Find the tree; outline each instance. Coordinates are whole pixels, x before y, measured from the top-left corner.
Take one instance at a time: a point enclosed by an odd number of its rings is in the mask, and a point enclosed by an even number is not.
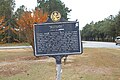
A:
[[[32,12],[30,11],[25,11],[17,21],[18,26],[17,24],[17,26],[19,30],[19,31],[25,38],[25,39],[33,48],[34,50],[34,41],[33,36],[34,38],[33,31],[34,23],[41,23],[46,22],[48,15],[47,13],[43,13],[43,11],[38,9],[36,9],[36,10]]]
[[[12,16],[15,5],[15,0],[0,0],[0,16],[6,16],[4,17],[8,19]]]
[[[115,19],[113,15],[110,15],[110,16],[104,19],[104,32],[106,36],[107,41],[110,40],[108,41],[113,40],[114,42],[115,36],[115,29],[114,25]]]
[[[5,21],[5,17],[1,17],[0,20],[0,41],[5,42],[9,42],[7,41],[11,42],[16,41],[15,37],[16,38],[15,36],[17,36],[17,31],[15,29],[14,24],[15,22],[14,21],[16,20],[12,19],[12,18],[7,21]],[[9,21],[10,24],[11,22],[11,25],[7,25]]]
[[[91,38],[92,34],[91,29],[91,25],[90,24],[86,24],[84,28],[83,26],[82,35],[82,39],[85,40],[91,40],[92,36]]]
[[[5,42],[12,42],[12,40],[14,36],[13,37],[14,33],[13,35],[14,30],[13,32],[14,29],[12,28],[15,26],[12,26],[14,20],[12,16],[13,16],[13,12],[15,5],[15,0],[0,0],[0,14],[1,18],[2,16],[6,17],[4,18],[4,22],[5,22],[3,30],[4,30],[4,33],[1,33],[5,36],[4,37]]]
[[[114,25],[116,32],[116,36],[120,35],[120,11],[117,16],[115,18],[115,27]]]
[[[20,6],[16,11],[15,10],[14,17],[19,19],[23,13],[27,10],[25,6],[24,5]]]
[[[115,38],[115,33],[116,35],[115,31],[116,32],[114,24],[115,23],[115,19],[114,16],[110,15],[109,17],[104,19],[104,20],[96,22],[97,23],[91,22],[91,23],[86,25],[83,29],[82,31],[82,35],[85,40],[100,40],[101,39],[103,41],[113,41],[111,40]]]
[[[70,9],[67,7],[66,7],[64,3],[59,0],[37,0],[38,4],[38,8],[42,9],[44,12],[48,12],[49,16],[51,13],[51,12],[55,11],[59,11],[61,13],[62,17],[66,19],[66,20],[70,19],[67,17],[68,13],[70,13],[71,9]]]
[[[3,35],[1,34],[5,31],[3,31],[4,25],[3,27],[4,23],[4,17],[0,17],[0,42],[2,42]]]

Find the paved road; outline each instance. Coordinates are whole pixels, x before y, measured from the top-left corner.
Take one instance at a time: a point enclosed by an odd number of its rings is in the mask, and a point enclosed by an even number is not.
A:
[[[120,48],[120,45],[116,45],[115,43],[111,42],[101,42],[89,41],[83,41],[83,47],[88,48]]]
[[[0,49],[16,49],[21,48],[19,49],[26,48],[32,48],[32,46],[8,46],[6,47],[0,47]]]
[[[115,45],[115,43],[111,42],[102,42],[88,41],[83,41],[83,47],[86,48],[120,48],[120,45]],[[33,48],[30,46],[10,46],[8,47],[0,47],[0,49],[11,49],[24,48]]]

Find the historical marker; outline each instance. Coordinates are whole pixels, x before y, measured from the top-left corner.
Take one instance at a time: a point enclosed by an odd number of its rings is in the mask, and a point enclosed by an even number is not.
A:
[[[54,57],[56,61],[56,65],[57,75],[56,80],[61,80],[61,59],[66,56],[70,55],[81,54],[83,51],[82,43],[81,41],[81,37],[79,29],[79,22],[73,21],[62,21],[61,16],[61,14],[57,11],[53,11],[55,12],[52,12],[50,17],[46,23],[39,24],[35,24],[34,27],[34,48],[35,46],[34,55],[37,56],[47,56]],[[50,22],[49,20],[50,18]]]
[[[35,26],[34,29],[34,34],[35,50],[35,56],[46,56],[61,55],[79,54],[82,53],[81,38],[80,39],[79,27],[79,23],[77,22],[59,22],[55,23],[46,23],[33,25]]]

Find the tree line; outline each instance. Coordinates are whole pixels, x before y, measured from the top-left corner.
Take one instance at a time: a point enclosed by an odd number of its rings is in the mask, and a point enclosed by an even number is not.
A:
[[[118,14],[114,16],[112,15],[111,15],[103,20],[97,22],[93,22],[93,21],[90,23],[85,25],[81,31],[82,36],[82,40],[86,40],[90,41],[88,40],[93,41],[114,41],[114,39],[118,36],[120,36],[120,11]]]
[[[26,7],[23,5],[22,5],[15,11],[14,11],[16,4],[15,5],[15,0],[0,0],[0,43],[4,43],[21,42],[27,42],[31,45],[33,45],[33,24],[36,23],[42,23],[46,21],[48,16],[50,15],[52,11],[60,11],[60,12],[65,19],[68,20],[69,18],[67,17],[68,13],[72,10],[65,6],[65,4],[59,0],[37,0],[37,7],[31,11],[28,11]],[[95,22],[92,21],[90,24],[86,24],[83,28],[81,32],[82,34],[82,39],[85,40],[90,40],[107,41],[114,41],[115,37],[119,35],[120,35],[120,12],[115,16],[111,15],[107,18],[101,21]]]

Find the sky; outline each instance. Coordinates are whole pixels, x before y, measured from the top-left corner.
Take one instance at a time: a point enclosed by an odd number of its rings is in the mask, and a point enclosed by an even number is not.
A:
[[[60,0],[65,3],[66,7],[71,8],[69,9],[73,9],[72,10],[68,16],[70,19],[70,21],[75,21],[77,18],[79,22],[79,26],[81,30],[88,22],[88,24],[93,21],[96,22],[101,20],[105,20],[103,19],[106,18],[111,15],[115,15],[113,16],[117,15],[120,10],[120,0]],[[22,4],[26,6],[28,10],[34,9],[35,6],[37,6],[37,0],[15,0],[16,2],[16,8],[18,8],[21,4],[22,6]]]

